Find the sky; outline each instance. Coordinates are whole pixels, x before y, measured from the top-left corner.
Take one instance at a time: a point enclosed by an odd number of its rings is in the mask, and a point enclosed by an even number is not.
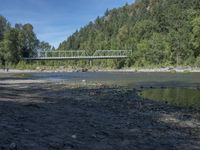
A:
[[[130,4],[135,0],[0,0],[0,14],[7,18],[7,19],[13,26],[17,23],[23,23],[21,24],[30,23],[34,26],[34,31],[40,41],[44,41],[49,42],[52,46],[56,47],[68,37],[78,29],[86,25],[91,21],[95,20],[97,16],[103,16],[106,9],[110,9],[120,7],[127,3]]]

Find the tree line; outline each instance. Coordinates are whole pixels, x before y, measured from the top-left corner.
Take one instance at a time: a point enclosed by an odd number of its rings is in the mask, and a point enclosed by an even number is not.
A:
[[[113,49],[114,50],[127,49],[133,50],[133,55],[129,60],[115,61],[109,61],[108,66],[113,64],[118,67],[131,66],[138,66],[142,67],[149,66],[164,66],[187,65],[200,67],[200,0],[137,0],[134,4],[129,5],[127,4],[120,8],[106,11],[104,17],[98,17],[94,22],[90,22],[89,24],[77,31],[65,41],[61,43],[58,49],[65,50],[86,50],[90,53],[94,52],[94,50],[102,49],[107,50]]]
[[[43,41],[41,42],[38,40],[36,35],[33,30],[33,26],[31,24],[27,24],[21,25],[23,24],[15,24],[14,28],[11,25],[4,16],[0,16],[0,66],[3,67],[11,65],[17,65],[23,58],[27,57],[31,57],[35,55],[38,49],[39,50],[51,50],[52,48],[49,43]]]

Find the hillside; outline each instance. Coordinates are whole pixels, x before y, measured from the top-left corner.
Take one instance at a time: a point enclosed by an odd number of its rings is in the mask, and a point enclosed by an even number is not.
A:
[[[84,49],[91,53],[95,50],[100,49],[132,49],[134,54],[131,59],[121,62],[121,66],[154,66],[185,65],[196,66],[200,66],[200,0],[138,0],[133,4],[124,6],[120,8],[106,11],[104,17],[98,17],[94,22],[90,22],[89,24],[77,31],[65,41],[61,43],[58,49],[67,50],[74,49],[72,50]]]

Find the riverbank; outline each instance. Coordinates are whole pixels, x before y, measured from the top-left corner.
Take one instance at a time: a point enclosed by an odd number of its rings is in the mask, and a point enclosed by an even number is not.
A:
[[[140,98],[137,94],[137,89],[129,89],[117,87],[110,87],[103,85],[77,86],[65,83],[29,83],[9,83],[0,84],[0,149],[5,150],[17,149],[26,150],[47,150],[68,149],[73,150],[77,149],[86,150],[105,150],[125,149],[129,150],[144,149],[189,149],[200,149],[199,137],[200,133],[200,110],[191,108],[182,108],[168,105],[163,103],[151,101]]]
[[[48,70],[43,69],[29,70],[11,69],[10,69],[7,71],[0,69],[0,73],[26,73],[49,72],[169,72],[176,73],[174,72],[181,73],[187,73],[192,72],[190,73],[200,72],[200,68],[184,67],[167,67],[165,68],[133,68],[115,69],[87,69],[83,68],[75,69],[64,69],[50,70],[46,69]]]

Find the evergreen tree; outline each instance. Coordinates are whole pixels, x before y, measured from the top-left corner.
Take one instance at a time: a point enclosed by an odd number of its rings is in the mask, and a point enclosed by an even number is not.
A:
[[[91,53],[98,49],[129,49],[133,50],[133,55],[131,59],[132,61],[128,61],[128,66],[138,64],[149,65],[153,64],[154,65],[158,64],[162,65],[194,65],[194,60],[200,55],[200,23],[200,1],[198,0],[136,0],[134,4],[124,6],[120,8],[111,10],[105,12],[105,16],[101,17],[97,17],[95,21],[90,23],[76,32],[60,45],[58,49],[64,49],[68,50],[71,49],[75,50],[82,49],[88,50],[88,53]],[[118,66],[122,66],[127,64],[127,62],[116,63],[112,62]]]

